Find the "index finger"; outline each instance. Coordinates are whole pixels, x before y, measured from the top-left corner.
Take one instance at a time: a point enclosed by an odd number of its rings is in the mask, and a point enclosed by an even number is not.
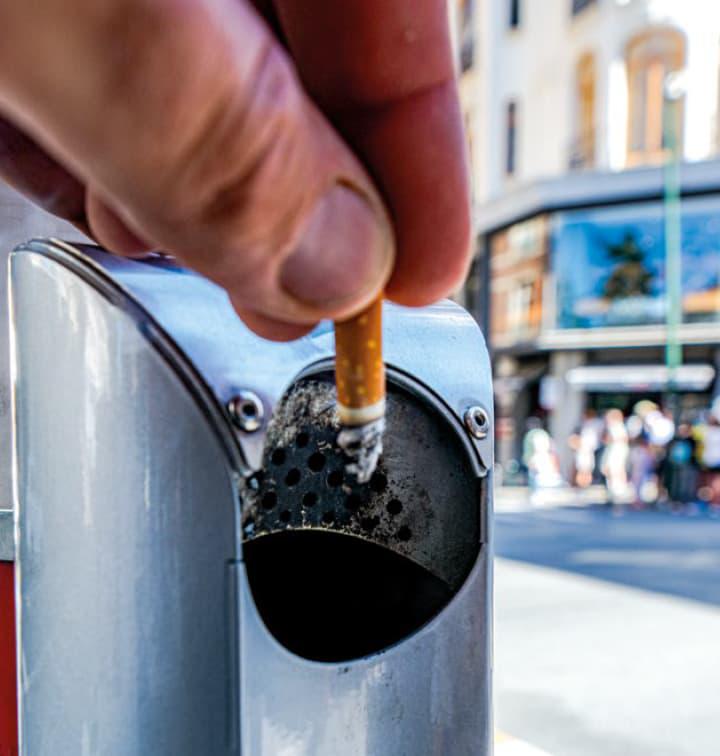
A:
[[[423,305],[449,293],[461,282],[468,265],[471,233],[469,187],[465,141],[454,73],[446,0],[293,0],[274,0],[305,87],[366,164],[383,193],[396,225],[397,255],[395,271],[386,290],[389,296],[402,304]]]

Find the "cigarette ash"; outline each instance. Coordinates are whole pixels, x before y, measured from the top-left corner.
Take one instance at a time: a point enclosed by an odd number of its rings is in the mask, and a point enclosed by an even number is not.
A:
[[[286,448],[292,445],[299,433],[311,426],[317,429],[334,429],[336,435],[340,429],[340,424],[336,409],[336,390],[332,383],[324,381],[308,380],[295,385],[282,401],[275,411],[269,426],[265,444],[266,449]]]
[[[347,471],[356,476],[359,483],[367,483],[376,469],[383,450],[383,437],[385,430],[385,418],[381,417],[371,422],[359,426],[342,428],[337,439],[338,444],[350,461],[346,466]]]

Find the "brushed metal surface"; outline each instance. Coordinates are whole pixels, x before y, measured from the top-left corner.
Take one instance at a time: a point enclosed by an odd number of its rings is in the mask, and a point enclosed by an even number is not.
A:
[[[100,754],[104,756],[225,754],[233,752],[226,740],[234,713],[227,710],[228,686],[232,679],[227,645],[226,563],[236,555],[236,503],[231,469],[216,434],[195,399],[127,313],[112,304],[66,268],[38,255],[20,255],[13,261],[13,282],[19,538],[17,558],[20,599],[18,623],[21,652],[21,752],[29,756]]]

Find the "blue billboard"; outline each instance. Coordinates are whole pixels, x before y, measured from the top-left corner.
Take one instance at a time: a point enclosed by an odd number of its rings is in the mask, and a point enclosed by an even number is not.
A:
[[[666,316],[665,240],[663,205],[661,201],[556,213],[552,221],[550,262],[556,306],[556,327],[564,329],[662,324]],[[720,197],[685,199],[682,204],[682,288],[683,322],[720,322]]]

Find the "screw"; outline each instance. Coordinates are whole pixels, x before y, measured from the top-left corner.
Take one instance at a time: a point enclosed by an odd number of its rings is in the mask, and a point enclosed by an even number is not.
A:
[[[473,437],[479,440],[485,439],[488,435],[490,428],[490,420],[486,410],[479,406],[474,406],[467,409],[464,415],[464,421],[466,428]]]
[[[245,432],[250,433],[257,431],[261,426],[264,416],[264,408],[261,400],[254,392],[247,390],[242,390],[230,399],[227,404],[227,408],[233,423],[236,427]]]

